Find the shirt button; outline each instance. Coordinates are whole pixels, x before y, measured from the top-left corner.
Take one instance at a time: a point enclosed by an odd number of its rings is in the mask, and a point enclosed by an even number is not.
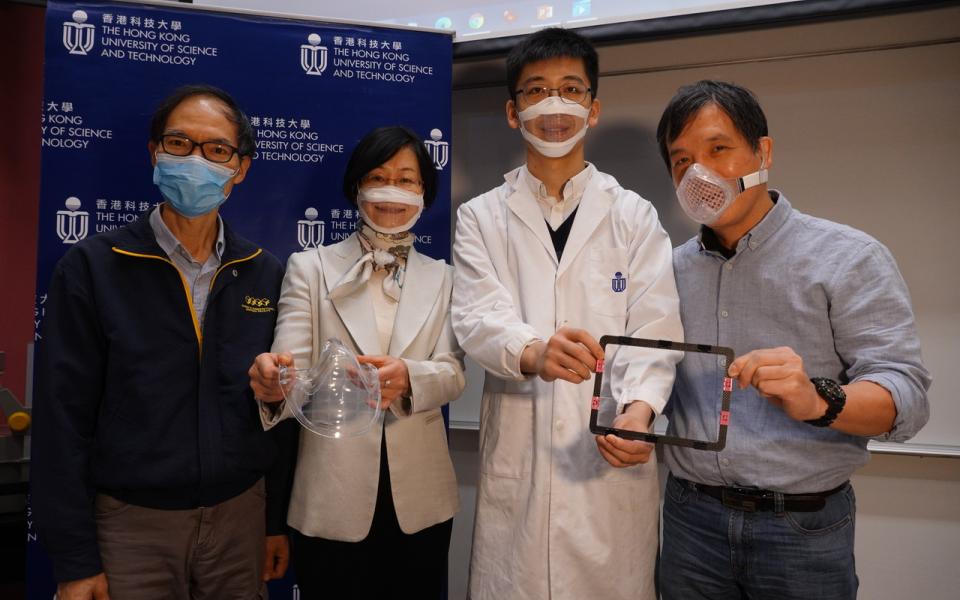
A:
[[[723,466],[729,466],[730,462],[729,459],[725,458],[722,458],[721,461],[720,461]]]
[[[721,314],[721,317],[725,318],[729,316],[729,315],[728,311],[724,310],[722,310],[720,314]]]
[[[561,420],[557,420],[555,424],[555,426],[558,431],[563,429],[563,421]]]
[[[731,262],[727,262],[724,267],[725,269],[725,270],[729,271],[733,269],[733,265]]]

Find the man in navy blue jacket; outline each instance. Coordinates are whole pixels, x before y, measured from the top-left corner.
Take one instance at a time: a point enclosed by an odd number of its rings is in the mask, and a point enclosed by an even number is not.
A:
[[[250,123],[227,93],[209,86],[180,87],[160,105],[153,118],[149,145],[154,179],[165,202],[131,225],[80,241],[57,263],[49,289],[35,411],[31,502],[42,541],[52,560],[60,598],[257,598],[267,578],[283,575],[288,548],[277,524],[266,525],[264,477],[276,456],[276,440],[261,428],[246,372],[256,355],[270,349],[283,270],[276,258],[232,232],[218,215],[218,207],[247,174],[255,147]]]

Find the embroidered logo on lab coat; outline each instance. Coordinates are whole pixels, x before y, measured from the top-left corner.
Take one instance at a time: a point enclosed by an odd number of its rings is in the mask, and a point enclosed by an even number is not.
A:
[[[616,272],[614,276],[611,281],[611,286],[613,291],[618,293],[623,292],[626,288],[626,278],[623,277],[621,272]]]

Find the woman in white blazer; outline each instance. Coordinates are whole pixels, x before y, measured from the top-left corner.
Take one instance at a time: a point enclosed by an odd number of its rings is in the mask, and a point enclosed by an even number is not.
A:
[[[404,127],[385,127],[372,131],[358,144],[347,165],[343,187],[346,197],[358,207],[363,220],[354,234],[339,243],[291,255],[278,304],[279,312],[272,352],[258,356],[250,370],[251,384],[259,401],[265,429],[292,415],[278,384],[278,365],[292,364],[301,369],[314,364],[326,339],[337,338],[378,369],[385,412],[384,424],[359,437],[332,439],[302,431],[288,517],[293,543],[292,560],[302,598],[366,598],[389,594],[417,598],[440,598],[444,586],[452,518],[459,506],[455,475],[449,455],[441,407],[459,396],[464,387],[462,355],[451,328],[450,311],[452,267],[416,252],[411,226],[436,195],[436,172],[421,139]]]

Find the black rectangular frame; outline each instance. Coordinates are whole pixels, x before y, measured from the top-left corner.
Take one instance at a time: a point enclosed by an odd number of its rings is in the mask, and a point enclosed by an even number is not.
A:
[[[717,438],[715,442],[613,428],[597,425],[605,360],[599,360],[595,368],[594,387],[591,403],[590,431],[597,435],[612,434],[625,439],[667,444],[709,451],[721,451],[725,446],[729,417],[731,393],[733,389],[733,379],[728,376],[724,376],[720,412],[718,416],[718,429]],[[732,349],[728,347],[621,336],[606,335],[600,338],[599,343],[605,352],[607,345],[633,346],[664,350],[716,354],[726,357],[726,366],[730,365],[735,357]]]

